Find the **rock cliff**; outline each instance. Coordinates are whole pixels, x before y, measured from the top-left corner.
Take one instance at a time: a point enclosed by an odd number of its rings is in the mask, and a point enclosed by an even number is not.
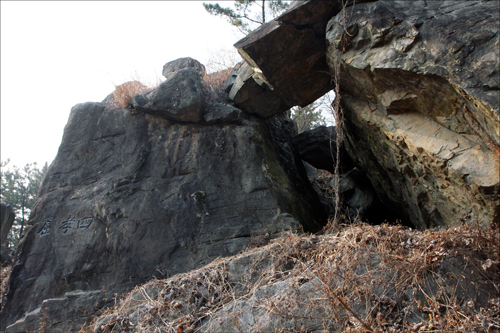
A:
[[[470,241],[479,237],[469,229],[440,232],[429,238],[427,233],[412,233],[399,227],[355,228],[334,236],[298,238],[292,232],[318,232],[326,221],[318,196],[309,183],[301,157],[314,164],[307,154],[324,151],[324,147],[313,150],[296,135],[293,124],[283,112],[293,105],[307,105],[329,90],[337,80],[343,114],[343,142],[334,144],[345,152],[342,190],[352,214],[378,206],[375,213],[382,221],[389,207],[415,227],[450,226],[473,220],[489,225],[500,224],[500,119],[499,5],[497,1],[357,1],[344,8],[341,1],[308,1],[297,1],[287,13],[257,29],[235,45],[246,62],[237,66],[223,86],[230,100],[221,91],[215,102],[203,85],[204,66],[189,57],[164,65],[165,82],[154,90],[134,97],[125,109],[113,108],[110,95],[103,103],[83,103],[72,108],[57,157],[48,170],[30,219],[30,227],[19,248],[2,314],[2,331],[15,332],[36,328],[43,313],[50,314],[51,331],[73,331],[112,304],[112,293],[122,294],[147,281],[197,269],[219,258],[237,254],[253,242],[259,245],[290,230],[273,248],[284,255],[273,265],[274,255],[266,256],[254,270],[248,271],[251,253],[204,267],[219,267],[216,273],[202,270],[141,287],[126,300],[140,306],[115,316],[99,318],[95,332],[110,330],[115,326],[133,330],[140,316],[155,316],[166,308],[174,330],[196,327],[206,330],[302,328],[314,331],[330,326],[318,321],[300,325],[275,313],[264,322],[265,314],[254,307],[265,299],[288,307],[273,307],[286,314],[324,318],[328,304],[306,309],[283,301],[293,293],[307,306],[310,299],[330,297],[339,285],[337,277],[347,271],[353,273],[343,281],[370,277],[350,285],[354,303],[367,318],[377,312],[389,318],[394,308],[418,314],[409,325],[397,318],[392,321],[408,330],[429,314],[409,309],[421,301],[415,295],[424,273],[420,268],[436,269],[452,286],[461,273],[453,269],[481,259],[481,273],[498,278],[498,255]],[[499,298],[490,277],[476,292],[489,292],[488,300],[468,294],[467,279],[460,295],[473,308]],[[259,268],[272,267],[265,283],[248,291],[239,283],[259,281]],[[394,294],[383,290],[402,271],[402,281],[414,281]],[[221,291],[228,286],[236,296],[246,294],[247,299],[221,299]],[[398,269],[394,258],[380,251],[390,249],[406,260]],[[318,266],[318,259],[334,273],[325,281]],[[363,323],[341,310],[349,327]],[[366,289],[380,272],[384,273],[374,291]],[[323,156],[319,167],[328,169],[335,160]],[[381,268],[370,275],[364,268],[375,265]],[[184,305],[175,300],[179,295],[190,300]],[[478,269],[463,272],[477,279]],[[431,284],[426,292],[439,293]],[[450,297],[455,290],[440,290]],[[137,301],[154,294],[154,300]],[[342,255],[332,243],[343,247]],[[467,249],[467,258],[458,252]]]
[[[36,311],[45,299],[64,298],[68,292],[81,291],[85,293],[104,290],[103,299],[114,293],[121,294],[155,277],[162,278],[203,266],[216,258],[237,254],[251,243],[253,237],[264,235],[269,239],[286,230],[316,232],[325,224],[325,217],[294,149],[289,143],[294,131],[293,123],[279,116],[266,120],[244,115],[236,122],[212,124],[202,120],[196,123],[181,123],[164,118],[165,112],[142,113],[142,109],[125,109],[109,108],[103,103],[85,103],[76,105],[71,112],[57,156],[49,168],[30,218],[31,229],[23,240],[18,252],[19,259],[12,271],[5,307],[2,312],[2,325],[10,325],[28,312]],[[176,94],[176,87],[168,90],[177,75],[191,69],[181,69],[159,88],[164,96]],[[160,94],[149,93],[153,100]]]
[[[382,200],[395,207],[409,218],[415,226],[423,228],[456,224],[463,218],[476,218],[485,223],[500,222],[499,188],[500,184],[499,154],[500,114],[499,74],[500,64],[498,49],[500,42],[498,1],[379,1],[371,3],[358,4],[350,11],[347,25],[339,15],[330,20],[327,29],[328,52],[327,57],[332,72],[336,67],[336,62],[340,63],[340,79],[341,99],[345,114],[345,147],[359,166],[365,170]]]
[[[420,228],[454,225],[463,219],[478,219],[484,223],[500,222],[500,145],[499,86],[500,61],[498,55],[499,39],[499,5],[497,1],[379,1],[349,3],[345,11],[339,2],[300,1],[288,12],[258,29],[234,45],[255,73],[253,82],[287,106],[307,104],[331,88],[330,80],[339,82],[339,96],[345,116],[343,127],[345,148],[356,166],[366,173],[380,200]],[[323,77],[327,71],[322,64],[326,57],[330,77]],[[245,84],[239,89],[235,97],[245,95]],[[324,16],[327,12],[332,16],[327,25]],[[326,39],[326,46],[321,45],[321,38]],[[270,107],[278,113],[281,107]],[[249,75],[240,72],[243,79]]]

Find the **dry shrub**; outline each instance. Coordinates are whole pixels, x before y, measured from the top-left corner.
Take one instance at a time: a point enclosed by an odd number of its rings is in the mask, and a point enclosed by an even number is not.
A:
[[[210,264],[207,268],[179,275],[174,278],[163,280],[154,280],[142,286],[137,287],[118,304],[112,311],[108,311],[92,323],[97,332],[113,332],[124,331],[143,332],[150,331],[173,332],[192,332],[200,321],[229,301],[233,294],[224,261],[219,260]]]
[[[202,78],[202,82],[205,90],[206,98],[207,102],[224,102],[226,98],[226,93],[225,93],[223,85],[225,81],[232,72],[234,68],[229,68],[213,73],[207,74]]]
[[[260,272],[260,280],[251,288],[260,292],[266,290],[267,296],[255,298],[253,304],[258,304],[265,310],[255,313],[255,318],[265,316],[265,321],[255,319],[257,330],[275,331],[281,328],[288,331],[317,329],[341,332],[369,332],[434,331],[445,332],[498,332],[500,328],[500,304],[499,243],[498,229],[483,227],[474,228],[466,226],[441,230],[416,231],[400,226],[380,226],[358,225],[349,227],[332,235],[326,235],[319,238],[290,238],[280,241],[280,251],[273,256],[275,264]],[[235,313],[235,319],[239,325],[229,327],[243,327],[242,313]],[[228,327],[223,325],[213,325],[214,332]],[[274,291],[268,286],[276,286]],[[282,271],[292,265],[290,270]]]
[[[287,332],[300,331],[373,332],[413,332],[424,331],[447,332],[500,332],[499,241],[498,229],[467,225],[441,230],[418,231],[400,226],[356,224],[321,236],[306,237],[289,234],[274,240],[270,244],[232,258],[221,259],[201,269],[164,280],[155,280],[134,290],[106,316],[102,316],[97,320],[99,330],[104,332],[133,331],[177,332],[264,331]]]
[[[133,80],[135,81],[130,81],[117,86],[115,86],[115,90],[113,94],[115,105],[115,107],[125,108],[133,97],[150,91],[155,88],[150,88],[143,84],[137,80]]]
[[[7,285],[9,276],[12,269],[12,265],[7,265],[3,267],[0,267],[0,299],[1,297],[2,301],[0,304],[0,310],[2,309],[3,305],[3,297],[7,290]]]

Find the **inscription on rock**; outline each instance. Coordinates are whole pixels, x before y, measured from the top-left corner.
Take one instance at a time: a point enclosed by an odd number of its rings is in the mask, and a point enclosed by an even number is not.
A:
[[[65,234],[71,229],[82,230],[88,230],[92,223],[94,219],[91,217],[87,217],[81,218],[77,220],[75,216],[69,215],[67,219],[63,221],[62,220],[58,229],[62,230],[62,233]],[[38,233],[40,237],[46,235],[50,233],[52,224],[57,224],[57,222],[54,222],[55,218],[56,217],[50,216],[43,219],[41,223],[42,223],[42,227]]]
[[[40,231],[38,232],[40,236],[46,235],[50,233],[50,230],[51,224],[55,217],[51,216],[48,217],[43,219],[42,222],[42,227]]]

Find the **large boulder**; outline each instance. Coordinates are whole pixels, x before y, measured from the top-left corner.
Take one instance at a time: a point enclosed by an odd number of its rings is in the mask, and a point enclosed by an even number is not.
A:
[[[192,58],[188,57],[183,57],[185,58],[180,58],[169,62],[165,64],[163,68],[162,75],[168,79],[178,71],[182,69],[190,68],[196,70],[203,77],[206,73],[205,66],[198,61]]]
[[[231,88],[229,92],[229,98],[240,108],[246,112],[252,114],[256,114],[262,117],[268,117],[287,110],[292,106],[284,102],[282,98],[277,93],[273,91],[273,87],[266,81],[261,72],[253,68],[245,62],[237,69],[237,75],[231,84]],[[229,81],[232,81],[232,76]]]
[[[414,225],[422,228],[457,224],[463,218],[476,218],[485,223],[498,222],[500,217],[499,190],[500,185],[499,154],[500,149],[499,78],[500,60],[498,56],[499,38],[499,2],[493,1],[380,1],[357,5],[349,10],[348,25],[340,14],[329,22],[327,29],[328,52],[327,57],[332,72],[340,68],[341,101],[345,114],[345,145],[354,161],[366,172],[382,200],[407,215]]]
[[[140,112],[144,112],[172,120],[183,122],[198,122],[202,120],[203,116],[206,112],[206,105],[203,87],[200,74],[196,69],[190,68],[185,68],[177,71],[167,80],[163,82],[153,91],[133,97],[130,102],[130,107]]]
[[[30,229],[19,246],[18,259],[12,271],[5,305],[1,315],[2,330],[38,307],[44,309],[43,300],[58,299],[45,305],[52,310],[51,304],[72,304],[67,298],[68,292],[80,291],[86,293],[103,290],[108,294],[128,292],[135,286],[157,277],[162,278],[205,265],[216,258],[236,254],[247,247],[257,235],[275,236],[286,230],[318,231],[325,222],[325,217],[295,151],[289,142],[294,133],[291,121],[276,117],[267,120],[246,116],[237,122],[212,124],[182,124],[145,113],[134,113],[125,109],[107,108],[101,103],[77,104],[71,112],[58,153],[41,185],[39,196],[29,220]],[[29,316],[11,328],[29,326],[33,318]],[[65,320],[72,316],[60,315]]]
[[[279,17],[259,27],[234,45],[253,72],[258,74],[259,79],[242,86],[233,86],[231,96],[237,95],[238,89],[240,95],[247,96],[244,100],[248,104],[258,103],[263,94],[267,100],[272,95],[272,102],[267,106],[265,116],[276,114],[296,105],[307,106],[332,89],[331,79],[325,57],[326,48],[325,37],[325,29],[327,21],[342,10],[342,1],[315,1],[309,0],[297,2],[286,12]],[[243,81],[252,80],[246,71],[240,71]],[[245,106],[235,99],[236,104],[244,110],[248,112]],[[256,85],[261,87],[261,94],[256,93]],[[366,0],[358,0],[358,4]],[[247,93],[247,89],[252,93]]]

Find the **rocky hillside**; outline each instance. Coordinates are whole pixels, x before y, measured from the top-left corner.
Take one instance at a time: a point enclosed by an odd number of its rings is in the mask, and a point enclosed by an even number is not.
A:
[[[290,10],[234,44],[245,60],[232,71],[224,71],[225,81],[214,84],[202,64],[188,57],[169,62],[162,68],[166,80],[152,91],[143,90],[124,99],[118,89],[101,103],[80,103],[72,109],[57,156],[45,176],[26,233],[19,246],[2,303],[1,330],[8,332],[142,331],[173,332],[204,331],[406,331],[429,330],[490,332],[500,329],[499,319],[500,133],[499,3],[495,1],[361,1],[351,2],[295,1]],[[321,128],[299,136],[285,111],[296,105],[306,106],[334,87],[340,107],[337,128]],[[373,223],[387,221],[412,227],[355,225],[360,217]],[[332,213],[345,212],[342,219],[327,219]],[[336,208],[331,197],[338,194],[341,201]],[[338,161],[340,175],[331,175]]]
[[[467,332],[480,331],[489,332],[500,331],[500,302],[498,286],[498,231],[486,228],[471,230],[466,227],[452,228],[448,230],[421,232],[397,226],[353,225],[329,235],[300,237],[291,233],[273,241],[269,245],[252,249],[234,257],[218,260],[203,268],[165,280],[155,280],[136,288],[121,300],[119,304],[102,315],[84,330],[99,332],[284,332],[313,332],[334,331],[363,332],[444,331]]]

